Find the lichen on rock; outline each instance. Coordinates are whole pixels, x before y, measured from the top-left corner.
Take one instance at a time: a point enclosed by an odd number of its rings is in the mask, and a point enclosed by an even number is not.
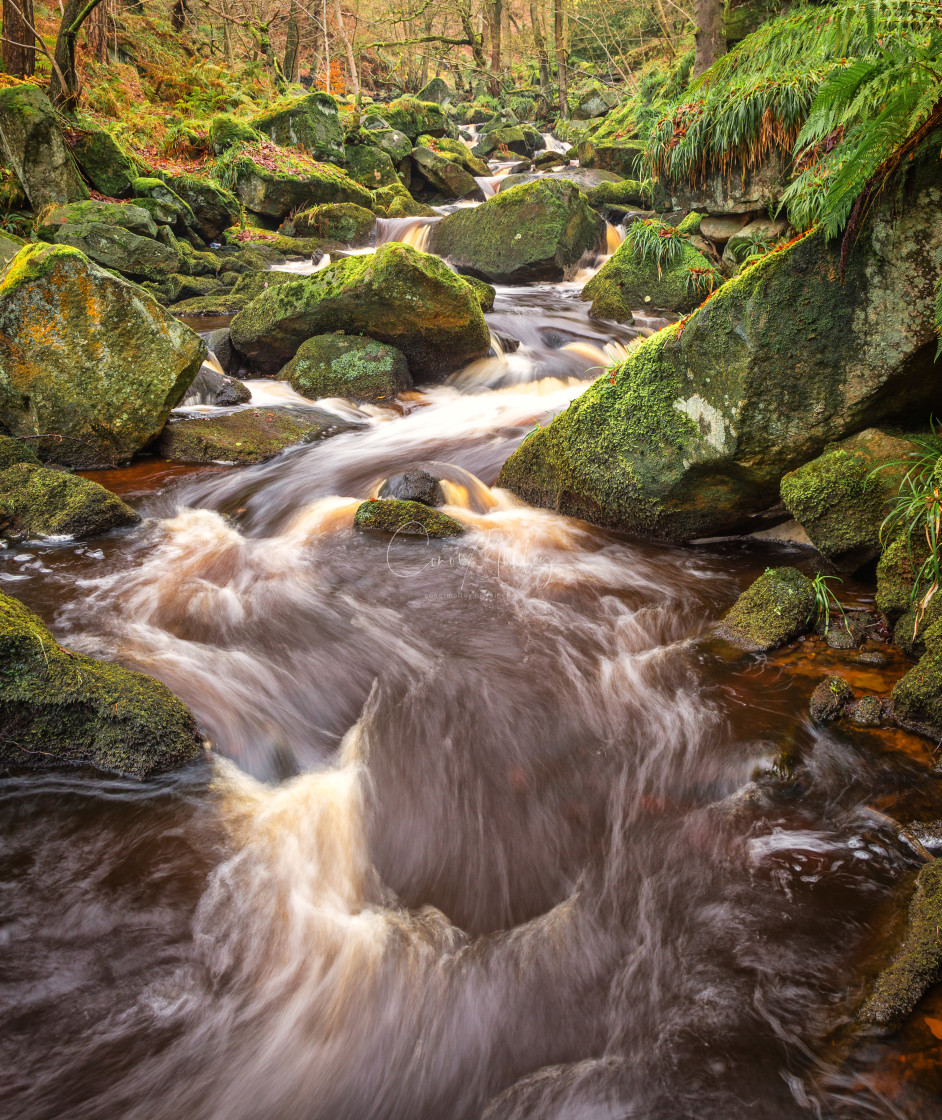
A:
[[[395,398],[399,393],[413,387],[405,356],[396,348],[367,337],[337,332],[315,336],[302,343],[295,355],[279,373],[279,379],[286,380],[301,394],[310,398],[337,397],[380,402]]]

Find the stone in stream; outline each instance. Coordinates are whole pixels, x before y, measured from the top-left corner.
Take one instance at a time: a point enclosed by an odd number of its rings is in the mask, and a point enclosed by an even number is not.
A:
[[[371,199],[369,191],[332,164],[317,162],[305,155],[275,148],[272,144],[246,147],[243,156],[231,164],[235,195],[247,208],[255,213],[282,220],[291,212],[320,204],[350,202],[370,209]]]
[[[924,652],[916,665],[897,682],[891,694],[897,721],[903,726],[929,735],[936,740],[942,735],[942,621],[938,617],[924,629],[922,637]]]
[[[407,360],[398,349],[367,337],[336,332],[313,337],[302,343],[295,355],[278,374],[278,380],[286,380],[300,393],[308,398],[341,397],[356,400],[381,402],[393,399],[401,392],[413,388]]]
[[[354,518],[354,527],[361,531],[387,533],[425,538],[441,539],[460,536],[465,532],[464,526],[457,520],[420,502],[391,498],[387,499],[371,499],[363,503],[357,508]]]
[[[417,502],[430,507],[437,507],[444,504],[444,494],[439,480],[425,470],[412,470],[389,476],[382,484],[378,493],[379,499],[397,499],[402,501]]]
[[[717,628],[716,635],[749,652],[761,652],[774,649],[809,631],[815,606],[815,594],[812,582],[795,568],[784,567],[766,570],[738,599]]]
[[[65,142],[55,109],[39,87],[31,83],[20,83],[0,89],[0,137],[5,163],[13,170],[34,210],[38,210],[50,203],[71,202],[89,198],[89,192],[77,169],[72,155]]]
[[[415,172],[432,187],[447,198],[482,200],[484,196],[482,190],[471,174],[457,163],[427,147],[415,147],[412,152],[412,159]]]
[[[250,125],[258,132],[280,146],[302,148],[316,159],[341,164],[344,159],[343,134],[337,103],[330,94],[318,91],[299,97],[284,97],[250,119]]]
[[[156,452],[169,460],[194,464],[215,462],[250,464],[267,461],[289,447],[308,443],[353,429],[358,426],[326,411],[311,407],[275,406],[263,408],[248,408],[220,415],[197,415],[173,418],[165,427],[155,445]]]
[[[43,769],[61,766],[92,766],[104,771],[143,779],[189,762],[199,754],[200,739],[194,718],[184,704],[161,683],[152,677],[72,652],[60,646],[41,620],[18,601],[0,593],[0,761],[4,766]]]
[[[681,313],[689,312],[702,303],[708,293],[706,288],[691,279],[692,274],[709,278],[715,271],[711,263],[689,240],[699,227],[700,215],[694,213],[685,218],[677,229],[689,238],[681,244],[674,259],[659,266],[656,261],[645,256],[629,241],[624,241],[581,291],[580,299],[592,302],[590,313],[594,318],[631,323],[633,309],[646,308]]]
[[[73,156],[84,173],[98,192],[112,198],[126,197],[131,191],[131,184],[139,173],[134,163],[114,137],[104,129],[84,124],[78,133],[72,147]]]
[[[580,166],[613,172],[626,179],[637,178],[642,172],[643,147],[637,143],[606,140],[597,140],[585,139],[578,143],[578,157]],[[695,209],[691,206],[682,209]]]
[[[849,683],[841,676],[827,676],[815,687],[810,700],[809,709],[811,717],[820,722],[831,722],[842,717],[846,706],[853,698],[853,692]]]
[[[344,245],[357,246],[368,242],[376,226],[376,217],[373,211],[352,203],[339,203],[319,205],[297,213],[283,223],[279,231],[291,236],[314,237]]]
[[[264,292],[283,284],[297,282],[297,275],[282,270],[267,270],[249,273],[240,276],[232,288],[218,291],[208,296],[186,300],[173,306],[173,313],[177,315],[218,317],[236,314]],[[237,359],[237,364],[241,364],[241,359]]]
[[[416,147],[429,148],[438,155],[445,159],[458,164],[473,176],[490,176],[490,169],[485,162],[473,156],[467,146],[459,140],[455,140],[446,137],[438,138],[427,136],[420,136],[417,141]]]
[[[884,704],[878,696],[868,696],[853,701],[849,706],[847,712],[849,720],[857,726],[871,728],[880,727],[884,722]]]
[[[611,172],[577,167],[565,167],[555,171],[543,173],[526,173],[510,174],[502,178],[498,184],[498,193],[508,190],[525,183],[550,180],[565,180],[572,183],[587,195],[597,187],[620,184],[624,181],[621,177]]]
[[[478,207],[456,210],[435,226],[431,234],[431,243],[435,252],[451,261],[455,267],[497,283],[520,283],[562,279],[577,266],[583,256],[597,248],[603,236],[604,225],[580,191],[571,183],[564,180],[541,179],[500,193]]]
[[[471,150],[473,156],[483,159],[503,151],[522,156],[530,156],[544,147],[542,136],[534,129],[518,124],[511,124],[492,129],[481,136],[478,142]]]
[[[231,407],[250,402],[251,398],[251,390],[239,380],[218,371],[208,364],[204,364],[189,388],[181,403],[182,406],[207,405],[218,407]]]
[[[870,427],[942,408],[942,383],[935,368],[934,285],[942,269],[942,211],[938,206],[937,162],[913,166],[897,203],[877,208],[860,231],[840,282],[840,247],[816,231],[763,258],[724,285],[684,323],[668,326],[633,349],[625,360],[597,380],[558,417],[528,438],[504,465],[497,484],[531,503],[607,526],[675,543],[737,530],[752,515],[776,504],[781,477],[820,454],[827,445]]]
[[[111,466],[130,457],[155,439],[196,375],[207,352],[204,342],[138,287],[98,267],[75,248],[37,243],[20,251],[0,281],[0,426],[13,436],[50,436],[32,443],[42,459],[76,467]]]
[[[363,334],[402,351],[414,379],[442,380],[450,373],[488,354],[490,335],[475,291],[440,260],[400,243],[388,243],[372,254],[341,259],[305,278],[270,289],[248,304],[233,320],[230,328],[233,345],[263,372],[276,372],[308,338],[338,329],[353,334]]]
[[[43,537],[60,537],[79,538],[99,535],[112,529],[138,523],[141,518],[134,509],[99,484],[75,474],[26,462],[22,462],[0,470],[0,536],[11,539]]]

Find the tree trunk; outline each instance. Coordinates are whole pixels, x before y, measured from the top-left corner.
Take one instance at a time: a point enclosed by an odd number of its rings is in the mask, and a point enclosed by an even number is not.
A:
[[[540,19],[538,0],[529,0],[529,7],[536,51],[538,56],[541,92],[548,97],[550,82],[548,58],[545,39],[543,35]]]
[[[458,5],[458,10],[463,32],[468,39],[471,45],[472,56],[475,67],[482,72],[486,70],[487,65],[482,35],[475,31],[472,19],[469,0],[464,0]]]
[[[506,81],[510,63],[510,46],[511,36],[510,13],[510,0],[505,0],[502,6],[501,19],[501,33],[502,37],[501,64],[501,73]]]
[[[492,93],[496,95],[499,88],[499,75],[501,67],[502,17],[503,0],[491,0],[488,11],[490,39],[490,55],[491,85]]]
[[[695,0],[695,40],[696,50],[693,77],[698,77],[727,52],[727,46],[723,24],[723,0]]]
[[[86,19],[102,0],[66,0],[54,51],[54,64],[50,80],[48,95],[53,104],[67,110],[73,109],[77,103],[79,94],[77,73],[75,63],[75,44],[78,33]]]
[[[94,11],[90,14],[85,23],[85,28],[91,55],[97,62],[106,62],[108,57],[107,52],[108,37],[107,20],[107,0],[103,0]]]
[[[286,30],[284,64],[283,68],[285,79],[289,83],[297,81],[299,76],[299,47],[300,43],[299,10],[297,0],[291,0],[290,5]]]
[[[560,115],[561,119],[568,119],[569,115],[568,106],[567,74],[567,54],[565,38],[565,0],[554,0],[554,33],[558,75]]]
[[[176,32],[181,32],[185,26],[188,12],[186,0],[175,0],[171,10],[171,23],[172,29]]]
[[[22,78],[34,74],[35,58],[34,35],[30,25],[34,25],[33,6],[32,0],[3,0],[2,7],[3,40],[1,54],[5,71],[15,77]]]
[[[352,45],[345,28],[341,7],[341,0],[335,0],[335,8],[338,30],[344,45],[352,90],[355,95],[359,97],[360,89],[356,63]]]

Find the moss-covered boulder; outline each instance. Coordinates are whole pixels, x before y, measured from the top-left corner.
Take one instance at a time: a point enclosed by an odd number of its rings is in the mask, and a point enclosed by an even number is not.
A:
[[[221,289],[208,296],[189,298],[173,304],[173,315],[191,317],[222,317],[236,314],[262,293],[281,284],[297,282],[297,275],[273,269],[240,275],[233,286],[227,289]]]
[[[742,649],[752,652],[767,651],[778,647],[806,632],[810,628],[815,607],[815,593],[812,581],[794,568],[785,567],[766,570],[739,598],[717,628],[717,635]]]
[[[325,411],[310,407],[277,406],[265,408],[248,408],[218,416],[204,414],[174,418],[167,424],[155,445],[155,451],[169,460],[193,464],[216,462],[236,464],[253,464],[271,459],[289,447],[313,442],[353,428],[353,424]]]
[[[497,195],[478,207],[457,210],[438,223],[432,231],[432,247],[436,253],[451,260],[458,269],[497,283],[516,283],[562,279],[577,266],[583,255],[597,247],[603,234],[603,224],[580,191],[567,181],[542,180],[519,186]]]
[[[325,92],[317,91],[301,97],[285,97],[250,119],[250,123],[257,131],[282,147],[297,147],[303,149],[317,159],[341,164],[344,158],[343,132],[335,99]]]
[[[30,243],[23,238],[4,232],[0,232],[0,272],[5,269],[20,250]]]
[[[349,176],[368,189],[373,190],[387,186],[394,186],[400,183],[400,179],[390,155],[380,147],[365,143],[346,146],[346,163]]]
[[[367,244],[376,226],[376,219],[372,211],[351,202],[316,206],[292,216],[280,229],[291,236],[312,237],[345,245],[355,246]]]
[[[0,435],[0,472],[16,464],[24,464],[38,465],[40,461],[31,445],[35,441],[29,441]]]
[[[232,192],[209,179],[193,175],[178,175],[167,178],[168,185],[179,198],[189,207],[195,218],[199,231],[207,241],[214,241],[238,219],[240,211],[239,201]]]
[[[876,602],[877,608],[892,620],[913,608],[913,594],[917,573],[928,556],[928,552],[924,536],[917,528],[911,536],[901,529],[894,530],[886,539],[877,567],[877,583]]]
[[[195,722],[185,705],[161,683],[149,676],[74,653],[60,646],[41,620],[20,602],[0,593],[0,762],[5,766],[39,769],[79,765],[143,779],[184,764],[197,756],[202,746]]]
[[[157,225],[149,211],[136,203],[128,202],[115,203],[111,202],[85,201],[73,203],[49,205],[39,213],[36,227],[39,238],[53,243],[58,232],[63,226],[103,223],[121,228],[144,237],[155,238],[158,232]]]
[[[409,197],[395,196],[385,210],[384,216],[391,218],[416,217],[439,217],[438,213],[431,207]]]
[[[705,300],[709,279],[715,271],[710,261],[689,241],[680,244],[679,250],[671,261],[659,267],[657,261],[644,255],[636,246],[626,240],[582,289],[580,299],[592,302],[590,313],[595,318],[631,323],[633,310],[654,309],[680,313],[690,312]]]
[[[724,285],[682,325],[669,326],[631,351],[628,358],[596,381],[557,418],[526,441],[503,467],[499,483],[530,502],[602,524],[677,542],[735,530],[752,514],[776,504],[782,476],[818,455],[828,443],[911,414],[937,412],[942,403],[942,383],[935,368],[934,282],[942,270],[942,210],[938,206],[937,158],[933,164],[914,167],[895,214],[886,204],[864,225],[840,281],[840,249],[817,231],[767,256]]]
[[[650,180],[621,179],[612,181],[604,181],[586,191],[590,205],[597,209],[611,207],[644,209],[651,204],[651,185]]]
[[[896,717],[903,725],[922,730],[936,738],[942,734],[942,621],[937,619],[923,631],[922,642],[925,651],[915,666],[894,687],[892,696]]]
[[[369,209],[371,201],[369,191],[333,165],[317,162],[300,153],[288,153],[271,145],[246,148],[242,157],[233,162],[231,169],[235,194],[250,211],[282,220],[291,212],[324,203],[355,203]]]
[[[476,277],[470,276],[465,276],[465,281],[472,287],[478,298],[481,308],[483,312],[489,312],[493,310],[494,304],[496,297],[496,290],[492,285]]]
[[[621,182],[620,177],[611,172],[577,167],[564,167],[550,172],[533,172],[523,171],[505,176],[498,183],[498,192],[503,192],[522,184],[536,181],[559,180],[566,180],[574,185],[587,195],[592,189],[603,184]]]
[[[881,551],[881,527],[907,468],[896,464],[918,448],[910,441],[873,428],[829,447],[817,458],[784,476],[781,482],[782,501],[795,520],[802,526],[817,549],[844,571],[853,572],[877,558]]]
[[[418,92],[416,96],[420,102],[432,102],[443,105],[450,103],[455,99],[455,91],[440,77],[436,76],[426,83]]]
[[[207,351],[204,342],[138,287],[98,267],[78,250],[65,246],[39,244],[22,249],[0,281],[0,428],[15,436],[51,435],[52,439],[33,441],[42,458],[68,465],[105,466],[125,460],[154,439],[194,378]]]
[[[641,159],[644,150],[640,144],[624,141],[613,141],[584,139],[578,145],[578,155],[580,167],[595,168],[613,172],[627,179],[637,179],[642,166]]]
[[[113,136],[104,129],[85,126],[78,133],[72,147],[72,151],[78,165],[97,191],[111,198],[123,198],[130,194],[132,181],[138,176],[138,171],[133,161]]]
[[[496,157],[502,154],[513,154],[525,157],[529,156],[542,147],[542,141],[536,143],[533,138],[519,123],[495,128],[482,134],[477,143],[471,150],[474,156],[483,159],[490,157]]]
[[[464,532],[464,526],[455,519],[422,503],[397,499],[371,499],[359,506],[354,517],[354,527],[360,531],[439,539],[461,536]]]
[[[446,137],[439,138],[423,135],[418,138],[416,146],[430,149],[441,157],[457,164],[462,167],[473,176],[487,176],[491,173],[487,164],[480,159],[473,156],[468,148],[463,142]]]
[[[424,102],[412,97],[405,96],[394,100],[382,108],[383,119],[389,127],[404,134],[413,142],[421,135],[444,136],[448,130],[448,118],[442,106],[433,102]]]
[[[97,483],[74,474],[21,461],[0,471],[0,507],[7,511],[8,525],[0,527],[0,535],[10,537],[65,537],[76,538],[97,535],[114,528],[137,523],[140,519],[136,511],[112,493]]]
[[[376,147],[388,155],[394,166],[398,166],[410,156],[413,144],[412,140],[403,132],[386,126],[375,128],[371,128],[365,123],[363,133],[367,143]]]
[[[916,877],[909,905],[904,938],[891,963],[878,976],[868,999],[858,1014],[862,1022],[883,1025],[897,1025],[911,1012],[928,988],[942,979],[942,860],[936,859],[922,868]]]
[[[208,132],[210,143],[215,154],[220,155],[231,148],[244,143],[254,143],[261,139],[261,133],[251,125],[228,114],[218,114],[211,119]]]
[[[590,120],[604,116],[613,108],[618,105],[621,97],[618,91],[606,87],[597,81],[579,92],[571,106],[571,115],[574,120]]]
[[[484,194],[474,177],[459,164],[426,147],[415,147],[412,153],[413,166],[416,173],[433,189],[449,199],[470,199],[483,200]]]
[[[853,700],[853,691],[848,681],[841,676],[827,676],[814,688],[809,705],[809,713],[812,718],[820,722],[829,722],[839,719],[844,713],[845,707]]]
[[[303,342],[295,355],[279,372],[279,379],[288,381],[299,393],[310,398],[339,397],[370,401],[387,401],[413,386],[405,356],[396,348],[363,336],[349,335],[339,332],[316,336]]]
[[[367,336],[396,347],[404,354],[414,378],[438,380],[489,352],[489,332],[474,290],[436,257],[421,253],[402,243],[389,243],[372,254],[342,259],[307,277],[265,292],[236,316],[231,325],[231,338],[236,348],[262,370],[274,372],[290,359],[306,339],[338,329]]]
[[[72,155],[66,144],[56,113],[51,103],[39,87],[30,82],[0,88],[0,143],[6,165],[13,170],[34,210],[38,210],[50,203],[71,202],[89,198],[89,192],[79,173]]]

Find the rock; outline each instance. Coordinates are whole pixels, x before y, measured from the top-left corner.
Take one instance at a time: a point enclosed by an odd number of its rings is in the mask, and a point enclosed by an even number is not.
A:
[[[5,470],[12,465],[23,463],[38,465],[39,461],[29,442],[7,436],[0,435],[0,471]]]
[[[922,532],[917,529],[910,540],[902,529],[897,528],[889,536],[885,543],[877,567],[877,590],[875,599],[877,608],[889,618],[894,619],[913,608],[913,591],[917,572],[929,555]]]
[[[409,158],[412,148],[412,142],[406,134],[398,130],[385,126],[373,129],[364,124],[364,131],[368,139],[368,143],[378,148],[388,155],[393,164],[397,166],[404,160]]]
[[[855,701],[849,706],[848,713],[849,719],[858,726],[865,727],[880,727],[883,721],[883,706],[880,698],[873,696],[868,696]]]
[[[760,652],[775,649],[809,630],[815,606],[815,594],[812,582],[794,568],[777,568],[766,570],[739,598],[717,628],[718,636],[749,652]]]
[[[445,500],[443,491],[438,479],[425,470],[412,470],[390,476],[381,485],[378,495],[380,499],[394,499],[436,507],[443,505]]]
[[[858,1015],[863,1022],[885,1025],[896,1024],[911,1012],[927,989],[942,979],[942,941],[939,937],[939,930],[942,925],[942,860],[937,859],[922,867],[917,876],[909,905],[905,937],[892,962],[879,974],[869,998]]]
[[[584,255],[598,246],[605,228],[582,194],[570,182],[542,180],[517,187],[497,195],[478,207],[457,210],[435,226],[430,236],[434,252],[453,261],[455,267],[497,283],[560,280],[575,268]]]
[[[277,150],[268,151],[251,147],[244,156],[231,165],[235,194],[249,210],[281,220],[292,211],[306,209],[314,205],[326,203],[355,203],[367,209],[371,206],[370,192],[334,166],[317,162],[305,156]]]
[[[604,181],[586,191],[590,204],[596,209],[605,206],[644,208],[650,203],[650,182],[626,179],[613,181]],[[597,172],[589,172],[589,174],[600,174]]]
[[[223,462],[241,464],[259,463],[272,458],[288,447],[308,443],[353,429],[355,425],[323,410],[311,407],[278,406],[263,408],[250,408],[220,415],[198,415],[172,419],[163,430],[155,446],[157,453],[172,461],[191,463]]]
[[[854,572],[878,557],[881,551],[881,528],[907,468],[893,464],[918,449],[912,441],[872,428],[831,446],[815,459],[783,477],[781,484],[782,500],[792,515],[803,527],[817,549],[843,571]]]
[[[613,172],[627,179],[636,179],[643,174],[642,166],[643,147],[637,143],[601,140],[594,142],[588,138],[578,142],[578,156],[580,166]],[[700,209],[699,207],[687,206],[677,209]]]
[[[5,269],[20,250],[30,243],[26,240],[15,235],[4,232],[0,232],[0,274]]]
[[[842,617],[838,611],[836,616],[832,614],[832,619],[825,634],[825,641],[830,648],[842,650],[857,649],[865,639],[871,621],[870,617],[866,612],[854,611],[846,611]]]
[[[726,244],[722,259],[725,269],[732,275],[738,268],[757,248],[761,251],[769,251],[781,241],[788,228],[787,222],[764,219],[756,219],[750,221],[730,237]]]
[[[464,276],[465,281],[471,286],[478,298],[483,312],[489,312],[493,310],[494,304],[496,297],[496,291],[494,287],[486,282],[476,277],[470,276]]]
[[[354,527],[361,531],[389,533],[399,535],[438,539],[461,536],[464,532],[464,527],[459,521],[420,502],[395,499],[370,499],[359,506],[354,517]]]
[[[661,182],[674,210],[697,210],[711,215],[754,214],[759,211],[774,212],[789,179],[779,154],[775,151],[761,164],[743,174],[739,171],[729,174],[708,167],[697,174],[694,184],[670,179]]]
[[[689,312],[701,304],[708,293],[704,287],[691,280],[692,275],[709,276],[713,270],[711,262],[688,241],[682,245],[675,258],[659,267],[656,261],[641,256],[636,248],[626,239],[582,289],[580,299],[593,302],[590,313],[594,318],[613,320],[617,322],[631,322],[633,310],[654,309],[682,313]],[[690,270],[702,270],[695,274]]]
[[[146,199],[150,199],[160,204],[161,208],[175,216],[173,224],[184,230],[195,231],[200,227],[195,214],[190,206],[169,186],[161,179],[153,177],[140,177],[133,181],[131,188],[135,203],[139,205]]]
[[[292,230],[292,235],[311,237],[353,246],[367,244],[376,226],[376,218],[372,211],[351,203],[318,205],[295,215],[280,227],[283,231]]]
[[[925,635],[930,626],[942,616],[942,595],[935,594],[924,608],[914,609],[912,602],[906,612],[899,617],[894,626],[893,640],[907,656],[916,661],[925,653]]]
[[[138,171],[132,160],[111,134],[103,129],[83,126],[72,147],[73,156],[81,169],[97,191],[109,197],[116,198],[127,197],[131,190],[131,184],[138,175]]]
[[[503,127],[496,128],[483,134],[476,145],[471,150],[473,156],[484,159],[502,152],[517,154],[521,156],[529,156],[543,147],[542,137],[536,142],[531,131],[526,130],[520,125],[508,125]]]
[[[12,511],[12,522],[0,535],[11,537],[66,537],[75,538],[99,535],[117,527],[138,523],[140,518],[136,511],[99,484],[77,475],[24,462],[0,470],[0,507]]]
[[[701,234],[719,245],[725,245],[733,235],[739,232],[750,220],[750,215],[746,214],[735,215],[707,216],[701,220]]]
[[[384,215],[389,218],[416,217],[437,217],[441,216],[432,208],[411,198],[406,199],[398,196],[391,201]]]
[[[391,102],[383,108],[383,119],[389,127],[406,135],[411,141],[415,141],[419,135],[444,136],[448,130],[448,118],[441,106],[433,102],[424,102],[412,97],[401,97]]]
[[[230,376],[234,376],[239,373],[241,365],[241,359],[232,344],[228,326],[208,332],[204,337],[210,353],[216,360],[225,373]]]
[[[416,147],[411,154],[415,170],[434,189],[440,192],[447,198],[466,198],[483,200],[483,192],[471,174],[458,164],[435,152],[428,148]]]
[[[914,414],[930,415],[942,405],[942,385],[934,368],[933,286],[942,268],[942,217],[933,170],[921,165],[911,171],[894,221],[888,205],[876,211],[861,231],[840,283],[840,249],[816,231],[763,259],[726,284],[682,325],[665,328],[632,350],[625,361],[595,382],[551,423],[528,438],[503,467],[498,484],[530,502],[611,527],[673,541],[720,535],[744,525],[752,514],[775,505],[782,476],[821,453],[826,445],[869,427]]]
[[[388,243],[372,254],[341,259],[309,276],[260,295],[235,317],[230,327],[233,344],[261,369],[275,371],[291,358],[305,339],[333,330],[360,333],[398,348],[405,356],[413,377],[438,380],[488,353],[490,335],[474,290],[436,257],[421,253],[402,243]]]
[[[194,378],[207,351],[204,342],[138,287],[101,269],[74,248],[37,244],[20,251],[0,283],[0,424],[12,435],[52,434],[52,440],[34,441],[41,458],[73,466],[107,466],[125,460],[152,441]]]
[[[204,364],[181,402],[181,406],[206,405],[221,407],[232,407],[251,401],[251,392],[247,386],[237,379],[215,370],[209,364]]]
[[[89,223],[105,223],[148,238],[156,238],[158,231],[156,223],[148,210],[132,202],[113,203],[109,202],[85,201],[75,203],[50,205],[39,213],[37,221],[37,233],[40,239],[51,242],[55,241],[56,235],[64,226],[81,225]]]
[[[454,140],[446,137],[438,138],[423,135],[418,138],[416,146],[430,149],[438,155],[459,165],[472,176],[488,176],[490,171],[486,163],[472,156],[467,146],[459,140]]]
[[[844,678],[837,676],[827,676],[816,686],[812,694],[809,707],[811,717],[820,722],[828,722],[836,720],[843,716],[845,707],[853,698],[853,692],[851,686]]]
[[[420,89],[416,96],[420,102],[433,102],[444,106],[454,100],[455,93],[441,77],[434,77]]]
[[[274,270],[258,272],[241,275],[230,290],[222,290],[206,298],[186,300],[172,308],[175,315],[199,316],[204,315],[216,317],[234,315],[265,291],[283,284],[293,283],[297,281],[297,274]]]
[[[278,374],[279,379],[288,381],[299,393],[310,398],[339,397],[370,401],[387,401],[413,386],[405,356],[396,348],[365,337],[338,333],[317,335],[303,342],[295,355]]]
[[[343,130],[341,125],[336,101],[329,94],[318,91],[299,97],[284,97],[251,119],[250,125],[279,146],[302,148],[316,159],[337,163],[344,162]]]
[[[380,148],[371,144],[360,144],[346,146],[346,160],[350,176],[357,182],[371,190],[386,186],[392,186],[401,183],[392,159],[389,154]]]
[[[77,201],[88,198],[89,194],[66,144],[53,106],[39,87],[30,82],[0,88],[0,137],[5,163],[13,170],[34,210],[39,210],[47,204]]]
[[[37,616],[16,600],[0,593],[0,762],[6,766],[41,769],[67,765],[93,766],[101,770],[143,779],[184,764],[197,756],[201,746],[196,724],[188,709],[163,684],[149,676],[63,649]]]
[[[237,221],[240,213],[240,202],[231,191],[210,180],[194,175],[177,175],[168,178],[168,185],[191,210],[200,232],[206,241],[216,241],[223,232]]]
[[[560,170],[542,174],[532,173],[510,174],[501,179],[498,185],[498,193],[508,190],[523,183],[551,180],[565,180],[573,184],[586,193],[604,184],[617,184],[624,181],[613,172],[577,167],[565,167]]]
[[[620,98],[618,91],[606,88],[600,84],[596,84],[580,94],[571,114],[574,120],[589,120],[604,116],[613,108],[619,104]]]
[[[855,659],[858,663],[879,666],[886,666],[889,662],[889,657],[885,654],[877,650],[864,650]]]
[[[261,133],[249,124],[234,117],[229,114],[217,114],[210,122],[208,135],[213,151],[217,156],[233,147],[243,143],[255,143],[261,139]]]
[[[893,704],[898,720],[902,725],[925,731],[937,739],[942,732],[942,621],[937,620],[925,629],[923,636],[925,652],[916,665],[897,682],[892,693]]]
[[[193,276],[175,273],[167,276],[158,282],[144,282],[141,286],[165,306],[175,304],[182,300],[211,297],[215,294],[227,290],[225,286],[215,279],[204,276]]]

